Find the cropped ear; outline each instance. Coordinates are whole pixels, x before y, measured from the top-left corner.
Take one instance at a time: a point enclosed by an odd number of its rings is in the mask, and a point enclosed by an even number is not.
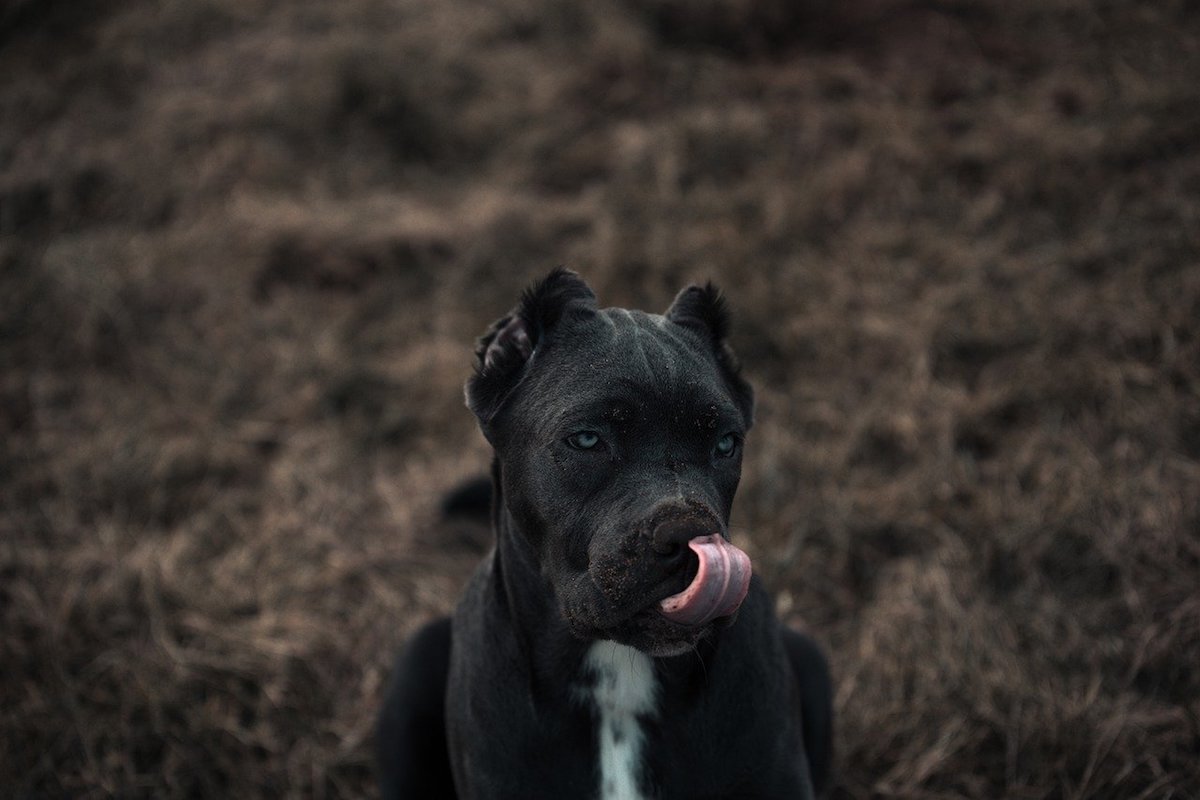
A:
[[[465,388],[467,405],[477,417],[486,435],[488,423],[494,418],[525,373],[525,367],[535,356],[554,328],[568,311],[595,311],[597,297],[578,275],[559,266],[537,283],[525,290],[518,305],[508,315],[497,321],[477,343],[474,371]]]
[[[726,303],[721,292],[709,281],[703,287],[692,285],[682,290],[677,296],[665,315],[672,322],[694,330],[715,344],[723,343],[728,333],[729,325],[729,314]]]
[[[703,287],[694,285],[685,288],[677,296],[665,315],[669,321],[693,331],[702,337],[711,347],[717,363],[743,415],[747,427],[752,426],[754,403],[753,389],[741,376],[739,363],[726,342],[730,325],[730,315],[722,293],[709,281]]]

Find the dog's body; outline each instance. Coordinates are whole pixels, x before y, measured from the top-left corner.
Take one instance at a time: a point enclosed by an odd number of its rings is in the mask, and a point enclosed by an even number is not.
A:
[[[779,625],[762,585],[751,579],[748,557],[728,542],[728,519],[740,472],[741,442],[751,423],[753,400],[724,343],[726,318],[716,290],[692,288],[681,293],[665,317],[597,307],[590,289],[572,274],[556,270],[481,341],[476,374],[468,384],[467,400],[495,451],[493,510],[497,546],[478,568],[453,619],[428,624],[406,646],[379,724],[380,763],[385,797],[540,798],[805,798],[826,782],[830,753],[830,693],[825,661],[811,641]]]

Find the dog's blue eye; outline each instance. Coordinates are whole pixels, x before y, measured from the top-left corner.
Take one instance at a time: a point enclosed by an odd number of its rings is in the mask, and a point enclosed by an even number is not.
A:
[[[717,442],[716,449],[716,454],[721,457],[728,457],[732,455],[736,447],[737,440],[734,434],[726,434]]]
[[[574,434],[567,438],[567,442],[571,447],[581,450],[587,450],[595,448],[599,444],[600,440],[599,435],[592,431],[583,431]]]

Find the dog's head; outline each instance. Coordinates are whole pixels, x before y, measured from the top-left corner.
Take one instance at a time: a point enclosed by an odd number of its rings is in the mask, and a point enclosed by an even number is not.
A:
[[[562,615],[574,633],[584,639],[612,639],[660,656],[685,652],[716,625],[728,623],[746,593],[751,571],[747,556],[728,542],[728,519],[740,476],[742,444],[752,422],[753,396],[725,342],[729,319],[720,295],[713,286],[684,288],[664,316],[620,309],[600,309],[590,288],[576,274],[558,269],[525,293],[517,307],[480,339],[475,372],[466,385],[467,402],[498,455],[504,506],[535,553]]]

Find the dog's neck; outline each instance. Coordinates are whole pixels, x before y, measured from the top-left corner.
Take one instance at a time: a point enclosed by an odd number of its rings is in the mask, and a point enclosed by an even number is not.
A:
[[[597,758],[599,767],[601,800],[642,800],[645,777],[644,753],[645,737],[643,726],[644,720],[657,714],[658,681],[652,659],[642,651],[611,641],[597,641],[590,646],[584,665],[581,695],[594,709],[597,719]]]
[[[541,573],[534,547],[506,507],[498,465],[493,490],[493,521],[497,539],[489,569],[495,606],[514,635],[521,659],[526,665],[530,694],[535,704],[584,714],[594,720],[597,761],[601,800],[637,800],[644,796],[646,749],[644,724],[677,704],[690,701],[708,680],[708,662],[715,656],[719,632],[700,642],[695,651],[676,657],[655,659],[637,649],[609,640],[585,641],[574,636],[562,618],[549,583]]]
[[[557,696],[562,675],[577,672],[586,657],[589,644],[573,636],[562,619],[549,584],[541,572],[533,546],[505,506],[500,470],[497,464],[494,468],[492,517],[497,540],[491,557],[490,576],[496,605],[515,637],[522,658],[528,666],[529,678],[535,699],[541,697],[540,688]]]

